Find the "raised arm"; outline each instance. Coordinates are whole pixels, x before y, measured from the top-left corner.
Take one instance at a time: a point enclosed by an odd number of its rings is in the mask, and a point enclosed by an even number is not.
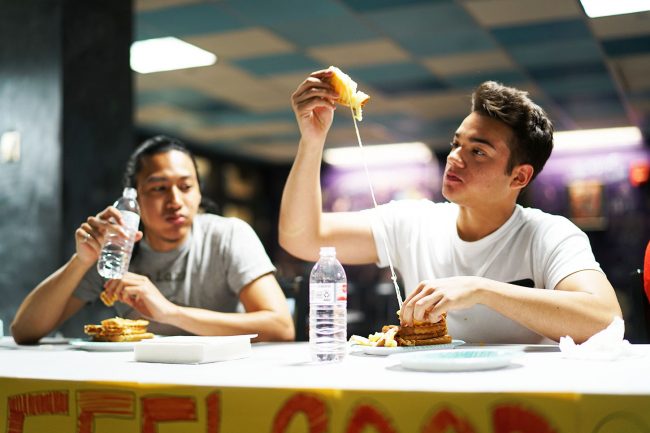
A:
[[[313,72],[297,89],[291,97],[291,101],[301,133],[298,151],[284,189],[280,208],[279,227],[279,242],[282,247],[294,256],[310,261],[317,261],[320,246],[334,246],[337,250],[337,256],[343,263],[354,264],[374,263],[378,260],[369,220],[364,214],[358,212],[340,213],[323,213],[320,180],[320,170],[326,137],[332,123],[337,95],[328,82],[332,72],[327,70]]]
[[[12,323],[11,330],[15,341],[20,344],[27,344],[36,343],[44,336],[51,332],[73,315],[84,305],[83,301],[73,296],[74,291],[81,281],[85,274],[97,261],[106,232],[115,226],[108,222],[111,217],[121,224],[121,217],[117,209],[109,207],[97,215],[89,218],[75,231],[76,252],[68,262],[48,277],[32,290],[20,306]],[[136,239],[141,238],[142,233],[138,232]]]

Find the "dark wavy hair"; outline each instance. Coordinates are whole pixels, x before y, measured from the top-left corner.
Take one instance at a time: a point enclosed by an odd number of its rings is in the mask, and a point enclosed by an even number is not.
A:
[[[553,126],[545,111],[530,99],[527,92],[503,85],[493,81],[487,81],[478,86],[472,94],[472,111],[497,119],[511,127],[514,133],[514,139],[508,143],[511,153],[507,165],[506,174],[510,174],[515,166],[519,164],[530,164],[534,170],[531,181],[541,172],[553,149]]]
[[[163,135],[158,135],[146,140],[136,148],[127,161],[125,171],[123,177],[123,186],[128,187],[137,188],[137,176],[142,168],[144,158],[150,156],[175,150],[185,153],[191,160],[195,169],[200,191],[202,190],[202,183],[199,174],[197,162],[193,154],[181,140]],[[202,195],[200,207],[204,212],[213,213],[218,213],[218,208],[215,202]]]

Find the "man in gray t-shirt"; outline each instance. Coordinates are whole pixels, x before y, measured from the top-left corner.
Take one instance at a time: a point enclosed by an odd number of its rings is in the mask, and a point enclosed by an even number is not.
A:
[[[162,135],[146,141],[134,151],[126,165],[125,185],[136,189],[142,230],[135,234],[136,249],[128,272],[118,279],[103,280],[94,268],[108,233],[124,237],[123,217],[119,210],[111,206],[80,224],[75,233],[76,251],[69,261],[34,288],[21,305],[12,324],[12,333],[17,343],[34,343],[58,327],[85,305],[99,297],[110,304],[114,300],[118,316],[129,318],[144,318],[150,321],[149,331],[160,334],[226,335],[257,334],[260,341],[293,340],[295,336],[294,324],[284,295],[273,273],[275,269],[251,227],[241,220],[199,213],[205,204],[200,191],[197,167],[193,156],[182,142]],[[244,309],[239,313],[239,303]]]
[[[239,303],[239,294],[243,287],[260,277],[276,271],[257,236],[249,225],[243,221],[235,218],[226,218],[211,214],[200,214],[195,217],[190,234],[178,248],[165,252],[156,252],[143,239],[129,266],[129,272],[145,276],[156,286],[163,296],[176,305],[193,307],[224,312],[235,312]],[[73,295],[86,302],[91,302],[97,299],[103,289],[104,281],[97,271],[93,266],[86,274]],[[182,330],[162,323],[152,322],[149,327],[150,331],[159,334],[187,334]],[[129,305],[119,302],[114,306],[119,316],[126,318],[137,318],[140,314]]]

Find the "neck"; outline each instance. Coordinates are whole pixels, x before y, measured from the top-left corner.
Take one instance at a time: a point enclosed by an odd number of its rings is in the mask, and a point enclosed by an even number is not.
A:
[[[457,219],[457,229],[459,237],[464,241],[471,242],[479,240],[494,232],[502,226],[513,214],[515,207],[514,202],[500,207],[491,206],[485,209],[479,208],[471,208],[464,206],[460,206],[459,213]]]
[[[177,248],[183,244],[189,234],[189,232],[180,239],[168,239],[163,237],[155,236],[157,237],[151,236],[145,233],[144,237],[147,243],[152,250],[158,252],[166,252],[171,251]]]

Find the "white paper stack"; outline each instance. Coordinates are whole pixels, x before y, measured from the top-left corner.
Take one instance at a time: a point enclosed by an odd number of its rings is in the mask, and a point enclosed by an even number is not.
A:
[[[257,333],[246,335],[205,337],[199,336],[178,336],[158,338],[146,341],[142,341],[135,345],[134,353],[136,361],[143,362],[175,363],[182,364],[196,364],[238,359],[248,357],[251,352],[251,338],[257,337]]]

